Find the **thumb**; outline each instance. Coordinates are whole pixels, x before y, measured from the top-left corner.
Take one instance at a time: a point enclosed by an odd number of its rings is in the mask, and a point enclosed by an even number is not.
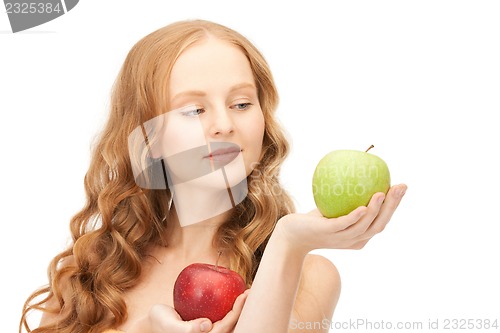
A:
[[[201,332],[208,332],[212,329],[213,325],[211,321],[209,319],[205,318],[197,318],[199,319],[192,320],[188,322],[183,322],[187,324],[188,324],[193,328],[196,333],[198,329],[200,333]]]

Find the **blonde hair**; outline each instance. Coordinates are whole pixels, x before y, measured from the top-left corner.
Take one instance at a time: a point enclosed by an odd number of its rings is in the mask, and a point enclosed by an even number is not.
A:
[[[269,67],[260,52],[242,35],[222,25],[202,20],[176,22],[151,33],[136,43],[127,56],[114,85],[109,118],[94,147],[90,166],[84,181],[87,201],[83,209],[72,218],[70,224],[72,245],[52,260],[48,268],[49,285],[34,292],[27,300],[24,306],[19,331],[37,332],[65,332],[69,333],[96,332],[118,326],[126,320],[128,314],[122,293],[136,285],[141,274],[141,263],[148,254],[149,247],[153,244],[167,245],[164,236],[172,196],[169,190],[153,190],[140,188],[134,180],[127,144],[128,136],[134,128],[165,112],[168,104],[167,87],[171,69],[179,55],[192,44],[210,36],[226,41],[240,48],[249,60],[257,86],[259,100],[265,121],[262,158],[248,178],[248,196],[232,210],[230,218],[218,229],[214,244],[230,258],[230,268],[241,274],[250,287],[266,244],[279,218],[295,210],[292,201],[279,182],[279,169],[289,150],[289,145],[274,115],[278,102],[278,95]],[[55,322],[33,329],[29,327],[27,316],[35,310],[59,314]],[[71,256],[71,263],[61,265],[62,260]],[[48,309],[48,301],[57,305],[56,309]]]

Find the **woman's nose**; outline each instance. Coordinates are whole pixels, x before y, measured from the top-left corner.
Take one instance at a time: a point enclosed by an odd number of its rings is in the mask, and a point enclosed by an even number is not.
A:
[[[217,137],[229,135],[234,132],[234,125],[228,110],[220,109],[214,112],[213,111],[210,121],[209,134],[212,136]]]

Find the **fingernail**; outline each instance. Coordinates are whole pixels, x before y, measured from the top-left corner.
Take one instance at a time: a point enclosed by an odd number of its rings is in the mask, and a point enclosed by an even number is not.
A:
[[[401,197],[405,194],[406,190],[404,187],[400,187],[398,188],[397,188],[395,192],[396,196],[400,198]]]
[[[384,195],[380,197],[377,202],[379,203],[377,204],[382,204],[385,198],[385,195]]]
[[[200,330],[203,332],[208,332],[210,328],[210,323],[207,321],[203,321],[200,325]]]

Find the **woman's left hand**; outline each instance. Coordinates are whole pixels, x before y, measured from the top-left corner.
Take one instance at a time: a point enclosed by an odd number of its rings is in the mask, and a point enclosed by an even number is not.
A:
[[[200,333],[204,332],[219,333],[232,333],[241,313],[243,307],[250,290],[249,288],[245,292],[237,297],[233,306],[232,310],[227,313],[225,317],[219,321],[213,323],[207,318],[201,318],[188,321],[183,321],[180,316],[173,307],[162,304],[158,304],[152,307],[149,313],[149,319],[147,324],[150,328],[149,332],[156,333]],[[149,331],[144,327],[135,327],[133,332],[144,332]]]
[[[280,237],[286,241],[288,245],[305,254],[312,250],[321,248],[334,249],[361,249],[375,235],[383,231],[399,204],[407,189],[406,185],[402,184],[391,187],[387,194],[379,193],[374,194],[367,206],[359,207],[347,215],[336,218],[325,218],[317,209],[307,214],[290,214],[285,216],[279,221],[273,234],[276,237]]]

